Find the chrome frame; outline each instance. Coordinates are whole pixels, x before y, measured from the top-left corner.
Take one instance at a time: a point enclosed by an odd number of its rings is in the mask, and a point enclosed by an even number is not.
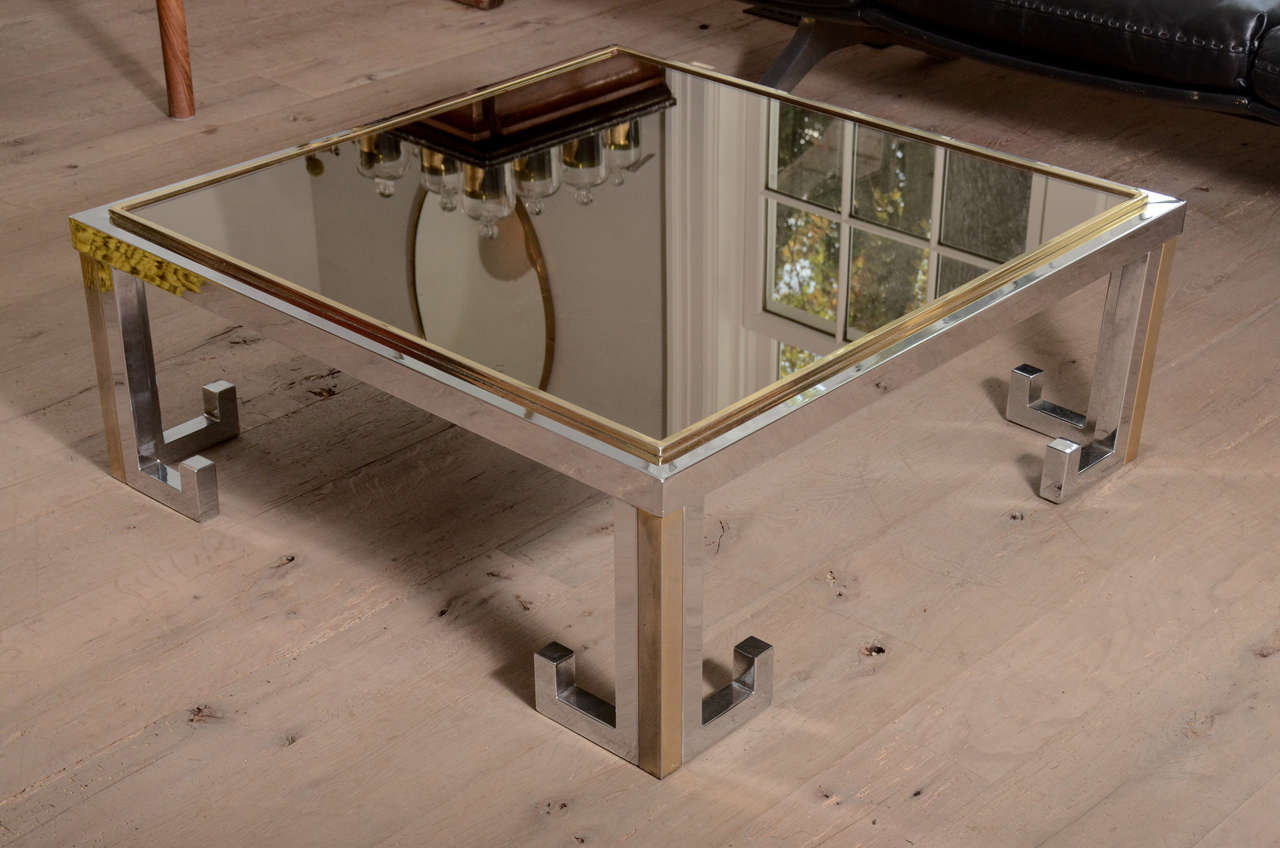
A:
[[[1011,381],[1009,418],[1059,437],[1049,445],[1041,494],[1058,501],[1136,456],[1173,240],[1182,231],[1185,203],[1155,193],[1141,193],[1142,207],[1079,231],[1067,248],[1031,255],[1002,267],[1003,275],[969,283],[965,296],[937,301],[879,344],[856,348],[844,359],[827,358],[793,394],[755,408],[754,415],[721,432],[714,432],[669,460],[655,462],[630,452],[585,422],[566,421],[495,387],[486,387],[238,278],[229,268],[208,265],[119,225],[106,205],[72,216],[72,237],[82,261],[112,472],[134,488],[195,519],[217,512],[214,464],[193,454],[238,432],[233,385],[219,382],[206,387],[204,415],[164,432],[160,427],[143,282],[153,284],[329,365],[615,498],[616,694],[612,704],[575,686],[573,652],[554,641],[535,655],[536,705],[540,712],[662,778],[768,706],[772,692],[772,647],[751,636],[737,644],[735,678],[726,688],[702,699],[702,503],[709,493],[913,379],[1110,273],[1093,393],[1086,415],[1056,415],[1038,396],[1037,372],[1019,368]]]
[[[1149,362],[1154,353],[1173,248],[1173,241],[1110,273],[1087,412],[1083,414],[1041,399],[1040,369],[1026,363],[1012,370],[1006,409],[1008,420],[1053,438],[1047,446],[1039,492],[1040,496],[1059,504],[1075,492],[1136,458],[1141,422],[1134,424],[1144,405],[1150,377]]]
[[[198,453],[239,434],[239,419],[235,385],[223,380],[202,386],[203,414],[169,429],[162,428],[158,391],[146,299],[147,285],[133,276],[116,274],[84,257],[85,293],[111,470],[118,479],[194,520],[203,521],[218,514],[216,466]]]
[[[702,605],[703,514],[700,504],[691,504],[660,517],[615,500],[615,699],[613,703],[576,686],[574,651],[554,641],[535,654],[535,704],[538,711],[661,779],[763,710],[772,702],[773,647],[755,637],[748,637],[734,647],[734,679],[707,697],[701,697],[703,672]]]

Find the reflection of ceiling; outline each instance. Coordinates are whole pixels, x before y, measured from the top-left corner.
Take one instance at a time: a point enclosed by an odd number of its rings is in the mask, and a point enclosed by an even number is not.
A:
[[[485,166],[500,164],[556,146],[671,107],[675,104],[662,67],[621,55],[590,65],[391,129],[392,133],[407,142],[444,153],[463,163]]]

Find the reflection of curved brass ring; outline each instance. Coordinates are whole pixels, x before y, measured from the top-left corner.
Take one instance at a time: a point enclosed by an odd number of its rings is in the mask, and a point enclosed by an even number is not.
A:
[[[544,316],[544,355],[542,369],[538,384],[539,390],[546,390],[550,379],[555,355],[555,313],[546,265],[541,246],[531,219],[522,199],[517,199],[515,212],[523,231],[526,255],[537,276]],[[422,209],[429,192],[420,186],[412,206],[409,230],[408,249],[408,286],[417,332],[425,338],[425,328],[417,289],[416,270],[416,244]]]
[[[416,244],[422,209],[429,193],[424,186],[419,185],[411,209],[408,231],[408,245],[407,264],[408,292],[413,308],[413,317],[416,332],[425,339],[425,330],[417,291],[416,272]]]
[[[545,337],[543,366],[538,385],[538,389],[546,389],[550,379],[555,354],[555,313],[544,256],[531,218],[522,199],[518,197],[515,210],[523,231],[527,256],[537,276],[544,313],[544,333]]]

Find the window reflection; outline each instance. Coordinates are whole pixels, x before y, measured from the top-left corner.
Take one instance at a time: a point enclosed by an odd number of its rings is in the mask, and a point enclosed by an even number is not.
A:
[[[932,145],[865,127],[857,127],[855,146],[854,204],[853,215],[859,219],[876,223],[907,233],[927,238],[931,230],[932,201],[935,149]]]
[[[978,277],[986,271],[982,268],[947,256],[939,256],[938,261],[936,291],[936,296],[940,297]]]
[[[843,121],[826,115],[783,103],[778,106],[775,141],[776,154],[770,187],[786,195],[837,211],[841,203]]]
[[[778,377],[780,378],[796,372],[817,360],[818,355],[810,351],[784,343],[779,343],[778,350]]]
[[[848,326],[860,333],[870,332],[924,304],[928,299],[928,277],[929,255],[926,249],[884,237],[855,231],[851,237],[850,257]]]
[[[1030,172],[953,150],[948,156],[942,214],[942,243],[1001,263],[1026,251],[1032,179]]]
[[[839,226],[832,220],[777,202],[775,216],[775,253],[772,298],[775,302],[788,306],[805,314],[833,322],[837,311],[838,288]]]
[[[780,103],[771,114],[770,165],[765,204],[774,238],[766,301],[769,311],[808,327],[806,333],[831,333],[831,342],[840,343],[872,331],[944,295],[1064,229],[1063,222],[1075,222],[1098,211],[1095,191],[1055,188],[1026,169]],[[789,205],[782,195],[808,201],[803,207]],[[843,322],[826,323],[846,304]],[[848,173],[843,197],[840,180]]]

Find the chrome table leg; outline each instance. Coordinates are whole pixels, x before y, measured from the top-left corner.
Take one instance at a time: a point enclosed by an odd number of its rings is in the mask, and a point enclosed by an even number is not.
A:
[[[535,701],[538,711],[661,779],[768,706],[772,692],[772,647],[752,636],[735,646],[735,680],[716,692],[702,699],[702,518],[700,506],[689,506],[664,516],[656,516],[617,500],[615,504],[615,700],[613,704],[576,686],[573,651],[555,641],[535,654]]]
[[[1040,369],[1024,364],[1012,370],[1006,410],[1007,419],[1054,438],[1047,447],[1039,494],[1058,504],[1075,492],[1136,458],[1174,245],[1172,239],[1161,248],[1123,266],[1110,276],[1087,412],[1082,414],[1041,399]]]
[[[204,414],[167,430],[162,428],[146,297],[146,284],[127,274],[116,273],[99,261],[82,256],[87,307],[112,474],[130,486],[193,519],[200,521],[218,514],[215,464],[197,453],[239,434],[238,409],[234,384],[220,380],[202,387]]]

